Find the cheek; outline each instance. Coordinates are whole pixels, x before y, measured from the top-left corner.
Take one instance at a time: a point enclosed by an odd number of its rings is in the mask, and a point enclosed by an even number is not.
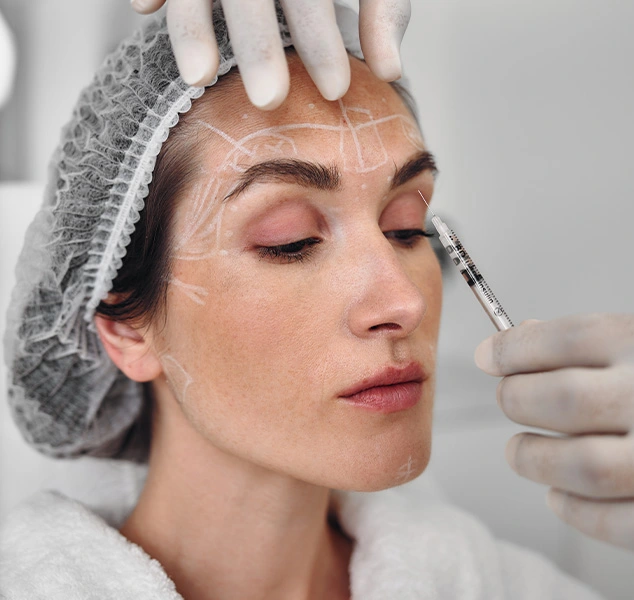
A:
[[[176,286],[170,286],[170,343],[186,363],[198,387],[203,386],[208,392],[235,397],[259,397],[266,395],[279,398],[282,387],[286,396],[294,389],[301,389],[314,372],[314,366],[323,352],[326,316],[313,287],[306,284],[300,285],[294,277],[280,277],[285,265],[262,269],[237,267],[231,256],[226,261],[221,259],[204,261],[205,267],[178,273],[178,279],[193,281],[206,290],[205,304],[197,304]]]

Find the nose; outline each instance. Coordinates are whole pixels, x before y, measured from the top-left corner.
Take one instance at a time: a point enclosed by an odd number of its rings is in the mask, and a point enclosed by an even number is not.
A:
[[[407,254],[410,250],[397,248],[396,243],[387,238],[380,230],[379,235],[373,236],[370,244],[369,237],[365,235],[362,243],[355,244],[356,250],[351,257],[347,318],[348,326],[353,334],[359,337],[388,336],[395,338],[407,337],[419,326],[427,310],[428,305],[420,288],[412,278],[418,273],[422,278],[424,271],[422,265],[416,266]]]

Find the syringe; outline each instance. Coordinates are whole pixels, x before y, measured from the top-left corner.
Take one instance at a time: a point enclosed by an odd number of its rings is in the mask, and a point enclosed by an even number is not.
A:
[[[432,223],[438,231],[440,240],[455,265],[459,270],[480,303],[497,329],[501,331],[511,328],[513,324],[503,308],[482,276],[457,236],[431,209],[422,193],[418,191],[433,215]]]

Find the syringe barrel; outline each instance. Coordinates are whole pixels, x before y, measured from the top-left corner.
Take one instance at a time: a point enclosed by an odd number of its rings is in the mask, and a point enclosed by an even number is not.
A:
[[[465,249],[456,234],[445,226],[442,234],[438,237],[454,263],[486,312],[496,328],[500,331],[512,328],[513,324]]]

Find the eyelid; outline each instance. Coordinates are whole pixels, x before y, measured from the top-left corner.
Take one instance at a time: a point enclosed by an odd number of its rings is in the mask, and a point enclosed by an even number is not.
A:
[[[270,257],[274,259],[286,259],[286,263],[297,262],[302,262],[310,258],[316,246],[323,241],[316,238],[307,238],[290,243],[274,246],[263,246],[258,249],[258,253],[261,258]],[[294,252],[281,250],[281,248],[301,244],[305,242],[300,250]],[[311,242],[309,246],[308,242]]]
[[[272,246],[259,246],[258,251],[260,258],[265,258],[269,257],[275,261],[284,260],[288,263],[303,262],[311,258],[315,250],[317,245],[321,244],[323,240],[312,237],[298,240],[289,243]],[[417,246],[420,241],[423,237],[434,237],[434,234],[420,228],[415,228],[411,229],[397,229],[384,232],[384,235],[402,233],[408,233],[410,234],[396,240],[402,245],[404,250],[410,250]],[[301,248],[296,251],[283,250],[284,247],[301,246]]]

